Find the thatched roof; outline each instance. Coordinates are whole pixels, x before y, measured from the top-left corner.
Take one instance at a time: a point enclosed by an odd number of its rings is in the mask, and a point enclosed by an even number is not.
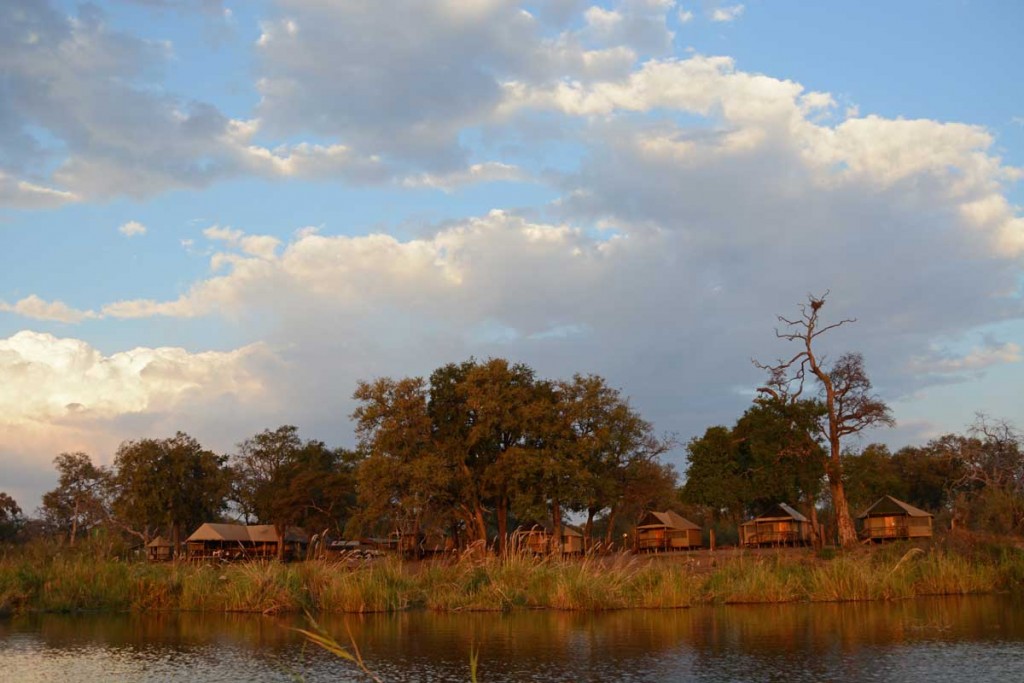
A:
[[[745,523],[746,524],[754,524],[759,521],[778,520],[793,520],[803,522],[809,521],[806,517],[786,503],[779,503],[768,510],[764,513]]]
[[[671,510],[668,510],[663,512],[651,511],[646,514],[637,526],[637,529],[644,529],[665,527],[670,529],[685,530],[699,530],[702,528]]]
[[[934,517],[929,513],[897,499],[889,495],[885,495],[872,505],[863,513],[857,519],[862,519],[873,516],[901,516],[905,515],[911,517]]]
[[[552,525],[548,523],[542,524],[534,522],[524,522],[512,533],[528,533],[532,532],[545,533],[552,536],[554,532]],[[573,526],[563,523],[561,526],[563,537],[568,536],[576,536],[582,538],[583,534],[579,529]]]
[[[166,547],[168,548],[172,546],[172,543],[168,540],[158,535],[148,543],[147,542],[146,547],[152,548],[161,547]]]
[[[277,531],[273,525],[249,525],[214,523],[204,523],[193,534],[188,537],[187,542],[217,541],[222,542],[255,543],[276,543],[278,539]],[[293,542],[308,543],[308,537],[304,531],[295,527],[291,527],[286,530],[285,537],[285,542]]]

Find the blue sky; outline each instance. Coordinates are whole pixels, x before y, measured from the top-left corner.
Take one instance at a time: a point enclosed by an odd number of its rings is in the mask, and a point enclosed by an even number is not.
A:
[[[0,10],[0,414],[0,485],[30,510],[53,481],[52,458],[61,451],[84,450],[108,464],[120,440],[186,431],[222,452],[260,429],[294,422],[307,436],[350,445],[351,393],[358,378],[426,373],[443,362],[494,355],[528,362],[548,377],[595,371],[620,387],[658,428],[686,439],[742,413],[760,377],[748,359],[785,355],[771,333],[778,313],[792,313],[806,294],[831,290],[827,314],[859,319],[825,341],[829,351],[862,350],[879,394],[891,401],[899,426],[867,437],[899,446],[965,428],[977,410],[1024,425],[1020,404],[1022,324],[1024,105],[1013,66],[1023,62],[1024,7],[1016,2],[750,2],[438,0],[385,3],[302,0],[113,0],[88,4],[50,0],[13,0]]]

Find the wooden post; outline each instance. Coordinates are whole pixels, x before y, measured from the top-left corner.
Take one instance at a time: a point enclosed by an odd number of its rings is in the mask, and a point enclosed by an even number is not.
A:
[[[709,541],[710,551],[714,552],[715,548],[715,530],[711,528],[709,535]]]

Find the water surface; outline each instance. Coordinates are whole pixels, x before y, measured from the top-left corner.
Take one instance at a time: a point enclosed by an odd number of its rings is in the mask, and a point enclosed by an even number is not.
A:
[[[324,617],[320,622],[341,641],[357,643],[369,667],[385,681],[468,681],[470,651],[479,650],[480,681],[755,681],[795,683],[806,681],[1024,681],[1024,603],[1001,596],[874,603],[708,607],[668,611],[626,611],[591,614],[546,611],[440,614],[419,612],[390,615]],[[0,620],[0,681],[188,681],[366,681],[348,664],[304,642],[292,627],[305,625],[302,618],[183,613],[137,615],[38,615]]]

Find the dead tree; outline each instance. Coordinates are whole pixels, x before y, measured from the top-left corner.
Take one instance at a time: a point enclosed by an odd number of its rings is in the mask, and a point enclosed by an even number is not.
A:
[[[820,326],[819,313],[829,293],[817,297],[808,294],[808,303],[799,305],[800,317],[792,320],[778,315],[778,321],[785,326],[784,331],[775,330],[777,338],[798,343],[802,349],[788,360],[779,359],[775,364],[764,364],[754,361],[755,366],[769,373],[768,385],[758,389],[762,394],[779,401],[795,401],[801,395],[808,372],[815,377],[820,386],[820,398],[824,400],[826,422],[820,428],[829,446],[824,464],[834,508],[840,545],[846,546],[856,543],[857,537],[846,499],[841,462],[841,441],[846,436],[857,433],[870,426],[895,424],[888,407],[881,399],[871,394],[871,383],[864,368],[863,357],[858,353],[844,353],[829,367],[825,365],[825,357],[819,358],[814,349],[814,341],[826,333],[856,319],[844,319],[834,323]]]

